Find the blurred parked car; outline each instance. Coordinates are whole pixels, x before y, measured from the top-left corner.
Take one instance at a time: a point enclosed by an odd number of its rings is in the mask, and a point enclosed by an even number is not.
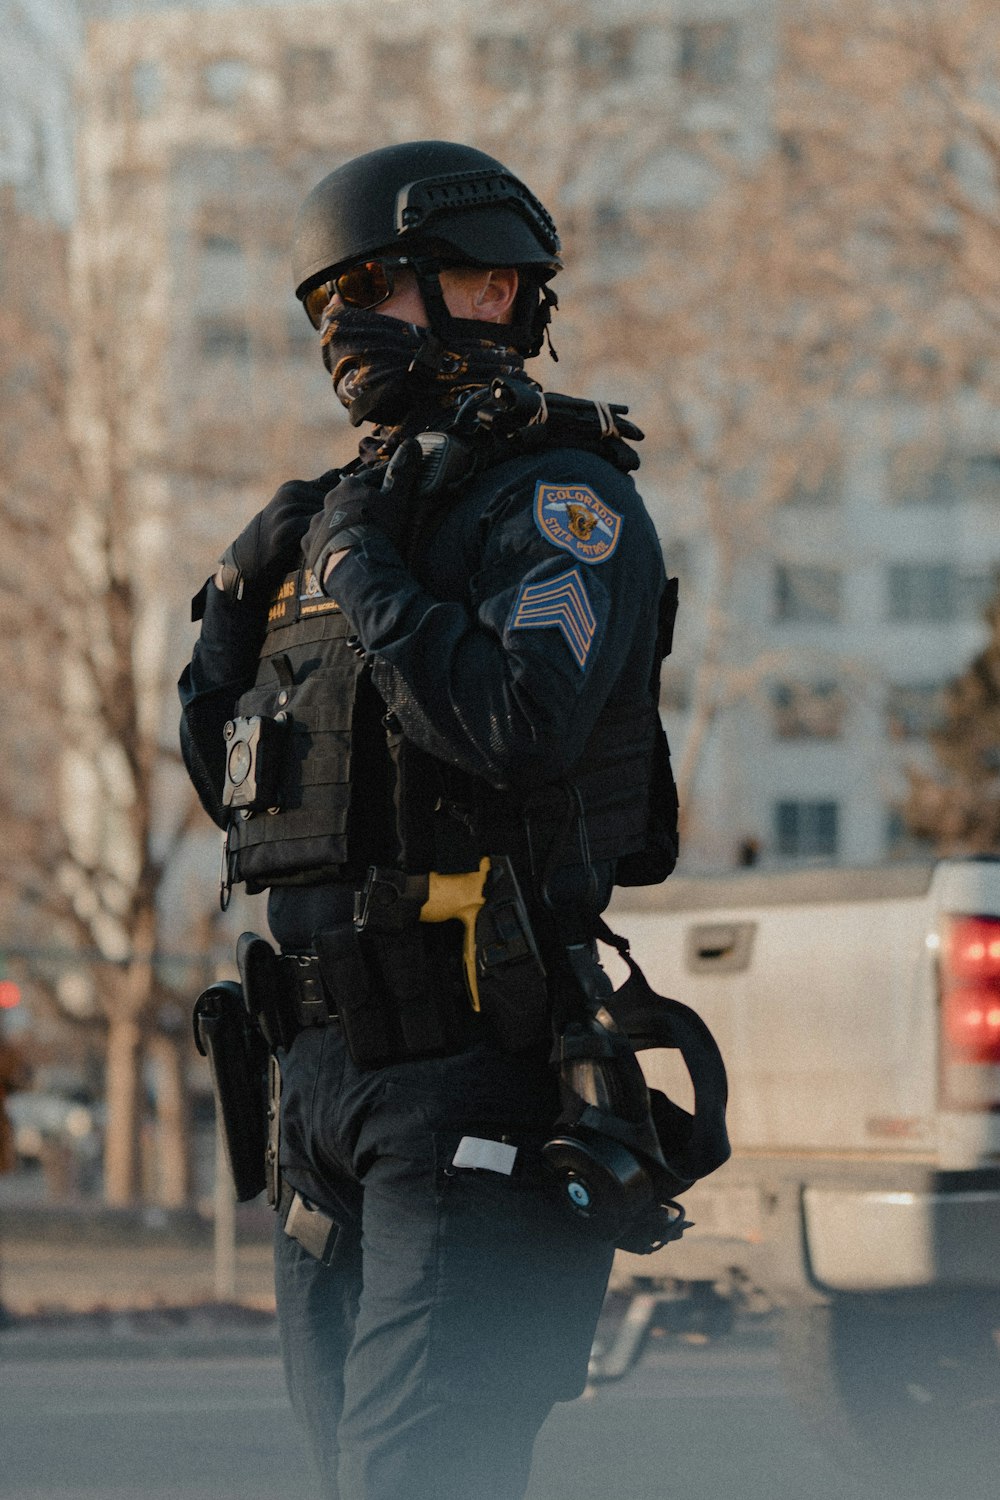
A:
[[[13,1129],[15,1154],[20,1165],[40,1166],[49,1178],[64,1176],[79,1185],[101,1158],[105,1107],[82,1098],[41,1091],[28,1091],[13,1095],[7,1100],[7,1110]],[[51,1187],[61,1186],[52,1180]]]
[[[14,1141],[14,1129],[7,1106],[8,1097],[18,1090],[26,1088],[30,1081],[30,1073],[25,1059],[20,1050],[0,1036],[0,1173],[11,1171],[16,1163],[16,1153]]]

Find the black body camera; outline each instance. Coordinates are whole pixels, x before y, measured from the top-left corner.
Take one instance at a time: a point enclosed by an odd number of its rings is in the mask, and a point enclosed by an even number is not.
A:
[[[224,728],[226,744],[226,772],[222,798],[224,806],[251,811],[264,811],[277,806],[283,741],[288,729],[288,720],[255,715],[251,717],[237,717],[227,722]]]

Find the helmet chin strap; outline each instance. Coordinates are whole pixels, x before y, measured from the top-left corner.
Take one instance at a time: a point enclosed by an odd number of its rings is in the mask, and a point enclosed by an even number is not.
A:
[[[434,257],[412,257],[411,265],[417,279],[430,325],[421,348],[413,362],[413,369],[425,368],[433,373],[439,372],[442,353],[457,336],[475,333],[477,320],[455,319],[446,304],[440,280],[440,262]],[[530,319],[498,329],[497,325],[484,322],[480,325],[482,336],[488,337],[487,329],[493,329],[495,338],[513,340],[518,348],[529,357],[541,351],[543,340],[547,341],[552,360],[558,361],[558,356],[552,344],[549,328],[552,313],[558,306],[558,297],[547,285],[538,289],[537,305]],[[526,338],[530,348],[523,348]]]
[[[441,359],[449,339],[456,331],[455,322],[446,304],[440,280],[440,263],[435,259],[420,257],[412,257],[411,265],[416,277],[429,322],[420,348],[414,358],[411,370],[425,369],[436,375],[441,369]]]
[[[417,280],[429,324],[407,373],[418,378],[422,371],[434,376],[442,372],[442,358],[446,351],[452,349],[462,337],[497,338],[498,342],[514,331],[485,321],[455,318],[448,309],[440,280],[440,263],[436,258],[412,257],[411,265]]]

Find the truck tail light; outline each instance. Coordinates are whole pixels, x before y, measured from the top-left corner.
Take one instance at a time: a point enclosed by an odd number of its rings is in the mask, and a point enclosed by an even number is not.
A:
[[[1000,1066],[1000,918],[977,916],[954,916],[946,919],[941,950],[942,1020],[942,1054],[946,1068],[965,1065]],[[981,1096],[976,1102],[986,1103]]]
[[[948,1041],[957,1060],[1000,1064],[1000,996],[994,988],[969,986],[950,993],[946,998],[944,1019]]]

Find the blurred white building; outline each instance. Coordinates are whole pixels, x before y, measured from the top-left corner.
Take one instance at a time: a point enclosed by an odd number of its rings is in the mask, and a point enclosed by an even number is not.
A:
[[[771,145],[782,0],[589,0],[499,9],[483,0],[334,0],[321,6],[210,4],[180,8],[90,0],[79,86],[74,282],[78,296],[112,318],[120,350],[115,442],[124,445],[134,500],[163,587],[150,640],[180,665],[190,640],[181,605],[220,548],[288,473],[314,473],[349,455],[355,439],[331,397],[309,328],[291,293],[286,250],[291,217],[305,190],[342,159],[392,140],[434,135],[472,141],[518,168],[554,211],[571,251],[561,282],[564,364],[534,371],[553,387],[614,398],[635,346],[608,327],[608,387],[590,392],[574,381],[574,340],[601,311],[593,289],[630,268],[629,215],[637,208],[668,226],[720,192],[721,178],[691,140],[714,131],[729,153],[750,164]],[[873,863],[907,849],[897,810],[905,764],[926,754],[919,740],[936,718],[941,684],[965,665],[984,637],[980,616],[1000,554],[1000,418],[973,384],[935,413],[944,441],[928,439],[928,403],[911,395],[840,407],[837,440],[822,471],[743,538],[729,609],[732,677],[746,680],[715,720],[697,768],[688,867],[731,865],[741,852],[771,864],[814,860]],[[671,567],[682,575],[682,611],[663,709],[675,750],[683,749],[696,685],[715,560],[696,495],[678,496],[664,479],[655,378],[646,352],[633,413],[648,432],[645,492]],[[31,138],[67,131],[66,90],[39,107],[26,84],[6,111],[19,117],[3,170],[30,178]],[[97,471],[108,460],[108,413],[83,382],[77,418]],[[21,0],[42,58],[57,0]],[[66,154],[51,148],[47,190],[66,208]],[[88,358],[84,319],[77,356],[83,370]]]
[[[73,143],[74,125],[72,102],[73,75],[80,56],[83,33],[75,0],[2,0],[0,7],[0,183],[14,186],[18,207],[65,225],[72,219],[74,203]]]

